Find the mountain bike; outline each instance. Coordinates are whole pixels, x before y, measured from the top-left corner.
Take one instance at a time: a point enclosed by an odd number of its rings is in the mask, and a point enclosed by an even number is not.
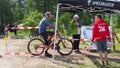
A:
[[[51,37],[50,42],[48,47],[43,46],[45,45],[45,44],[44,40],[41,38],[37,38],[31,39],[28,43],[27,47],[28,51],[32,54],[30,55],[38,56],[43,53],[45,49],[51,49],[49,48],[54,49],[54,35],[51,35],[53,36],[49,36]],[[73,49],[73,44],[72,40],[71,40],[67,38],[62,38],[57,30],[56,37],[56,38],[55,42],[56,40],[55,45],[55,50],[57,50],[57,52],[61,55],[70,55],[72,53]]]

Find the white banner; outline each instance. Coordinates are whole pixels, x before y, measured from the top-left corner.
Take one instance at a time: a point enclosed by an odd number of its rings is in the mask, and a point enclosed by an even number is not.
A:
[[[84,41],[91,41],[92,35],[92,26],[82,26],[81,31],[81,39],[84,39]],[[90,50],[96,50],[96,45],[92,44],[90,43],[92,42],[90,42],[88,47],[85,49]],[[107,42],[108,49],[109,51],[110,47],[114,44],[111,42]],[[111,38],[112,36],[112,32],[110,28],[111,27],[109,27]]]
[[[84,39],[86,42],[86,40],[90,40],[92,36],[92,26],[82,26],[81,31],[81,39]]]
[[[86,41],[90,41],[92,37],[92,26],[82,26],[81,31],[81,39],[84,39]],[[111,38],[112,36],[112,32],[110,28],[111,27],[109,27]],[[80,30],[79,29],[79,31],[80,31]]]

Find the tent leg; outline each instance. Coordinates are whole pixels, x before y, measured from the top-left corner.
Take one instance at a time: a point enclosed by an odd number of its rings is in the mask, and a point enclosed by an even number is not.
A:
[[[56,22],[55,26],[54,39],[54,48],[53,53],[53,57],[52,58],[54,63],[55,57],[55,51],[56,39],[56,35],[57,29],[58,19],[59,7],[60,4],[57,5],[56,18]]]
[[[112,25],[113,25],[112,15],[111,13],[110,20],[110,28],[111,26],[110,32],[111,30],[111,36],[113,44],[113,51],[115,51],[115,39],[113,35],[113,29]]]

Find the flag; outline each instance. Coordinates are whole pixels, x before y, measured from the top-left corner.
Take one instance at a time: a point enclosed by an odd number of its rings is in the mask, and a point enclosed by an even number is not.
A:
[[[7,43],[7,37],[5,35],[4,40],[4,42]]]

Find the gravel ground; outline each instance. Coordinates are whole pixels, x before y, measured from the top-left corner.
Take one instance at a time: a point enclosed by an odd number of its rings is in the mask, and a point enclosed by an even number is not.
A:
[[[77,54],[73,53],[71,55],[67,56],[63,56],[59,55],[55,50],[55,57],[54,61],[52,58],[45,57],[44,55],[37,56],[36,58],[36,56],[32,56],[29,54],[21,54],[26,52],[27,52],[27,51],[26,47],[29,40],[30,39],[7,39],[7,43],[8,44],[5,44],[3,39],[0,39],[0,68],[79,68],[81,64],[81,66],[87,66],[88,68],[97,68],[94,64],[88,57],[87,55],[86,57],[87,52],[85,55],[85,51],[81,51],[83,52],[81,54]],[[20,52],[20,54],[18,55],[13,54],[16,52]],[[9,52],[10,53],[9,55],[5,55],[6,51]],[[6,45],[7,45],[7,51],[6,49]],[[92,64],[92,67],[91,66]]]

